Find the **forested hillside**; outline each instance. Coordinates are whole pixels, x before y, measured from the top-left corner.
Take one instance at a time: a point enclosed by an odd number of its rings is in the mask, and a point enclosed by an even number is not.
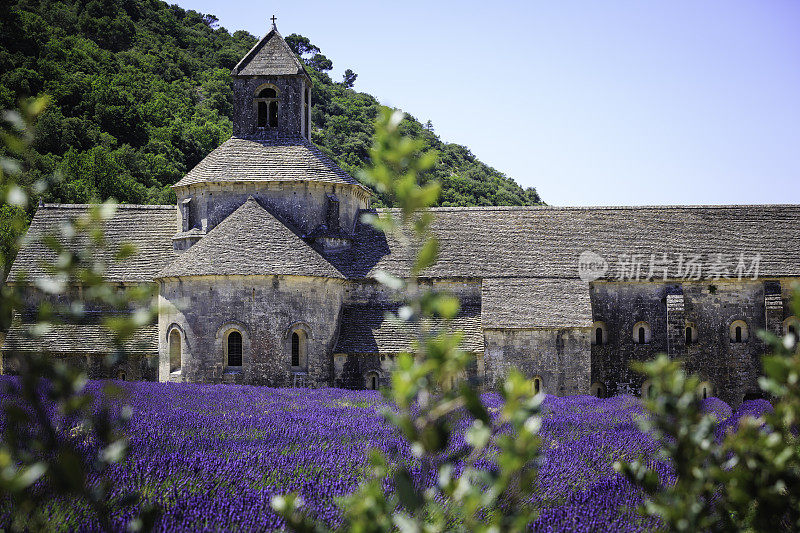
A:
[[[40,123],[26,174],[27,181],[57,171],[63,176],[59,184],[45,194],[44,202],[89,202],[111,197],[128,203],[171,203],[175,198],[170,186],[231,134],[232,93],[229,82],[229,71],[257,40],[255,36],[243,31],[229,32],[217,24],[216,18],[157,0],[7,0],[0,3],[0,109],[14,107],[19,97],[49,94],[53,101]],[[354,173],[365,164],[372,135],[372,121],[381,106],[374,97],[353,89],[357,74],[348,71],[343,81],[334,81],[328,76],[333,64],[308,39],[293,34],[287,40],[303,58],[315,83],[313,93],[313,141],[349,171]],[[432,130],[409,116],[404,128],[425,138],[431,147],[441,151],[441,160],[429,177],[439,178],[443,185],[442,205],[516,205],[540,202],[535,189],[524,190],[511,179],[480,162],[466,147],[441,142]]]

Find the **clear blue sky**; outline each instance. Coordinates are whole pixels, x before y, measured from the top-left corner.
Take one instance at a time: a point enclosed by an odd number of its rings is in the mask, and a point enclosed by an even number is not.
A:
[[[800,2],[793,0],[649,1],[435,2],[329,1],[277,2],[180,0],[181,6],[216,15],[229,31],[243,29],[262,37],[274,12],[281,34],[299,33],[308,37],[334,62],[333,77],[338,80],[346,67],[358,73],[356,89],[373,94],[384,104],[400,107],[423,122],[430,119],[441,138],[468,146],[479,158],[526,186],[534,186],[550,205],[602,205],[800,203]]]

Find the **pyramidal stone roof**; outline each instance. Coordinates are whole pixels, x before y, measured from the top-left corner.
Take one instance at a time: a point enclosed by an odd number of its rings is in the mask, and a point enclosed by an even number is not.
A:
[[[247,201],[200,240],[154,277],[159,278],[213,275],[290,275],[339,278],[345,277],[287,226],[277,219],[251,196]]]
[[[275,26],[240,60],[230,73],[234,76],[267,76],[300,75],[310,79],[302,63],[295,53],[291,50]]]
[[[209,154],[180,180],[174,187],[179,187],[208,182],[259,182],[272,181],[299,182],[303,181],[336,184],[347,184],[363,186],[326,156],[314,144],[299,136],[292,136],[270,139],[254,139],[233,136]]]

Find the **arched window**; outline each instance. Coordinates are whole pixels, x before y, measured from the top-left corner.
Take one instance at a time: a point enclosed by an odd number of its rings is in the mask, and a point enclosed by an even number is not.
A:
[[[651,340],[651,333],[650,326],[645,322],[639,322],[634,325],[633,332],[633,337],[634,343],[639,344],[648,344]]]
[[[181,340],[181,336],[179,330],[176,328],[170,332],[169,339],[170,368],[170,372],[175,372],[180,370],[182,365]]]
[[[276,87],[272,86],[263,86],[256,90],[256,94],[254,100],[254,105],[257,117],[257,122],[256,124],[258,128],[274,128],[278,126],[278,111],[279,93]]]
[[[604,323],[600,321],[595,321],[592,326],[592,345],[603,345],[607,343],[608,339],[606,327]]]
[[[296,367],[300,365],[300,337],[297,332],[293,332],[291,340],[291,364]]]
[[[707,399],[713,396],[713,388],[708,381],[703,381],[698,387],[698,395],[700,399]]]
[[[365,385],[368,390],[377,390],[379,387],[379,375],[375,372],[368,372],[365,377]]]
[[[604,384],[600,383],[593,383],[591,386],[591,394],[598,398],[606,398],[606,388]]]
[[[731,323],[730,328],[730,341],[733,343],[743,343],[748,341],[749,337],[749,329],[746,323],[742,320],[736,320]]]
[[[651,399],[655,397],[655,391],[653,386],[650,381],[646,381],[641,388],[641,394],[642,398]]]
[[[687,346],[693,344],[697,341],[697,329],[693,323],[687,321],[685,329],[685,343]]]
[[[533,383],[533,390],[534,394],[538,394],[544,392],[543,387],[543,382],[541,377],[539,376],[535,376],[532,381]]]
[[[122,370],[121,369],[118,373],[117,378],[118,380],[122,381],[126,381],[126,372]]]
[[[242,367],[242,336],[240,332],[233,330],[227,335],[227,366],[232,367]]]
[[[793,335],[796,341],[800,335],[800,320],[794,316],[790,316],[784,321],[783,326],[784,324],[783,330],[785,335]]]
[[[305,329],[299,328],[293,329],[289,335],[289,346],[290,364],[294,372],[306,370],[307,366],[308,335]]]

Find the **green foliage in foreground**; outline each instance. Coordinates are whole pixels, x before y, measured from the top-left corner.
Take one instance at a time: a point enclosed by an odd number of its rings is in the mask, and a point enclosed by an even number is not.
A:
[[[92,509],[100,527],[109,531],[112,507],[139,503],[139,494],[129,494],[116,501],[109,501],[113,489],[105,475],[111,465],[125,459],[128,442],[122,431],[131,415],[130,408],[119,404],[119,392],[113,385],[106,386],[102,398],[97,399],[83,391],[88,378],[85,372],[54,359],[47,353],[20,353],[5,351],[6,360],[19,376],[18,380],[6,382],[2,410],[4,432],[0,444],[0,496],[11,508],[0,520],[2,531],[39,531],[56,529],[46,512],[48,503],[62,497],[74,498],[85,503]],[[42,336],[61,320],[78,321],[87,319],[87,303],[129,313],[106,318],[102,323],[111,333],[116,349],[103,363],[111,366],[125,357],[124,343],[138,327],[152,322],[156,315],[153,287],[118,288],[104,280],[105,265],[95,260],[91,251],[104,248],[102,223],[113,215],[115,205],[104,202],[87,214],[61,225],[58,235],[47,235],[45,241],[57,255],[57,260],[47,266],[51,273],[48,278],[30,281],[44,299],[38,310],[35,326],[30,329],[30,336]],[[20,212],[26,209],[33,194],[46,192],[50,181],[43,179],[29,185],[20,182],[21,164],[32,139],[30,125],[46,107],[46,98],[24,103],[20,112],[3,111],[0,131],[7,156],[0,154],[0,202],[15,209],[11,224],[21,224]],[[15,308],[20,310],[27,281],[24,276],[0,287],[0,319],[5,330]],[[144,506],[128,526],[132,530],[149,529],[157,515],[156,509]],[[75,283],[83,287],[83,301],[63,304],[63,297]],[[91,248],[74,253],[66,245],[82,236],[88,237]],[[115,259],[122,260],[136,252],[134,247],[122,245]],[[11,250],[0,250],[2,254],[14,253],[15,241]]]
[[[231,134],[233,100],[229,71],[255,43],[257,38],[242,30],[231,33],[217,25],[217,18],[155,0],[13,0],[0,2],[0,109],[15,108],[20,98],[48,94],[53,100],[40,120],[20,181],[29,185],[58,172],[63,179],[33,197],[47,202],[84,203],[113,199],[125,203],[169,204],[176,200],[170,187]],[[367,166],[374,122],[382,107],[373,96],[353,90],[357,74],[348,69],[342,82],[333,82],[327,73],[333,63],[305,37],[293,35],[286,39],[304,59],[313,81],[313,141],[352,174]],[[501,173],[481,163],[466,147],[442,142],[430,129],[408,116],[402,123],[403,132],[420,136],[429,147],[439,150],[442,158],[420,177],[424,180],[439,179],[443,192],[437,205],[524,205],[541,201],[533,188],[525,190]],[[0,245],[8,251],[17,235],[6,222],[12,215],[5,206],[0,211]],[[33,207],[23,213],[29,218]]]
[[[645,402],[653,417],[642,420],[643,430],[650,431],[661,443],[661,456],[676,468],[677,483],[666,487],[655,473],[639,463],[614,465],[645,490],[648,496],[643,512],[660,517],[667,530],[685,532],[706,531],[800,531],[800,373],[800,344],[791,332],[782,339],[762,330],[760,334],[773,353],[763,359],[764,376],[759,383],[764,392],[773,398],[774,411],[759,418],[743,417],[736,428],[726,434],[721,444],[715,441],[716,419],[703,412],[697,390],[701,380],[695,376],[686,376],[679,363],[664,356],[638,367],[652,380],[655,395]],[[800,292],[795,297],[795,313],[800,312]]]
[[[430,232],[431,215],[423,209],[435,203],[440,189],[436,181],[419,186],[419,175],[434,166],[437,155],[426,151],[426,142],[403,135],[401,113],[385,111],[376,123],[375,145],[371,152],[372,167],[364,173],[365,179],[402,209],[399,219],[388,214],[368,219],[376,228],[395,234],[404,245],[418,252],[408,280],[383,273],[380,281],[405,304],[393,319],[418,323],[423,331],[412,352],[398,356],[390,389],[383,392],[396,409],[384,409],[384,416],[408,440],[424,474],[433,472],[439,483],[417,494],[409,469],[402,462],[373,450],[368,479],[351,495],[342,500],[345,517],[343,530],[359,532],[394,531],[525,531],[538,514],[530,502],[535,486],[540,448],[540,405],[543,395],[534,395],[532,383],[513,371],[500,388],[505,403],[497,417],[490,416],[475,387],[466,378],[473,356],[459,349],[462,333],[448,330],[448,321],[457,315],[460,302],[451,295],[418,284],[418,275],[437,260],[438,242]],[[305,517],[299,496],[293,494],[273,499],[272,507],[286,519],[289,526],[298,531],[320,531],[325,528]],[[470,414],[474,419],[465,436],[466,446],[453,452],[449,449],[453,419]],[[498,468],[494,472],[476,467],[476,462],[489,454],[495,456]],[[395,489],[389,496],[384,492],[382,481],[390,478]],[[453,467],[461,460],[465,469],[456,477]],[[441,324],[424,329],[423,325]]]

